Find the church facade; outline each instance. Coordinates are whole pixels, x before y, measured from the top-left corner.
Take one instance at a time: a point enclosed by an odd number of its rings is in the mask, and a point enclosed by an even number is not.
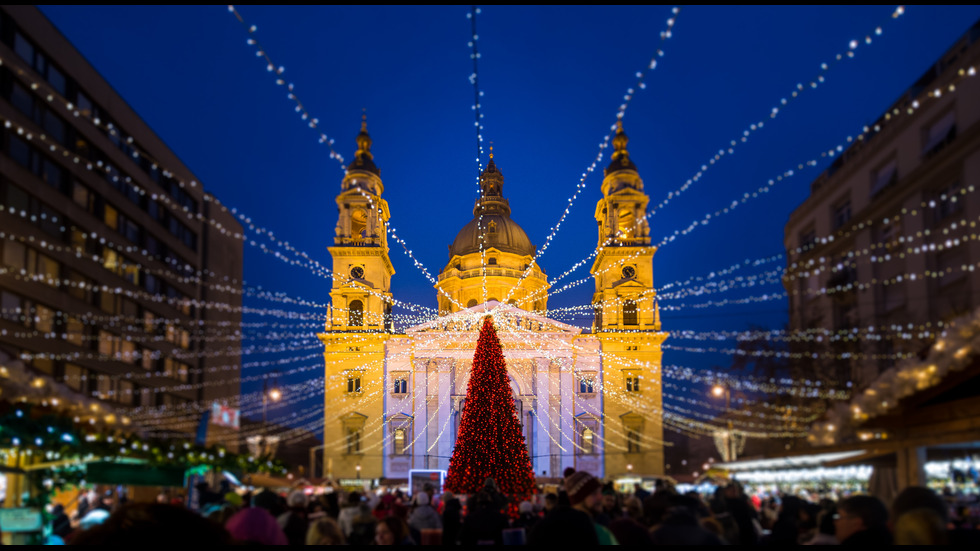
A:
[[[356,153],[336,199],[339,215],[330,252],[333,259],[332,303],[324,332],[317,335],[324,344],[325,376],[324,463],[328,476],[339,479],[405,480],[412,469],[447,470],[466,399],[466,390],[482,317],[492,315],[501,341],[517,411],[536,476],[559,477],[567,466],[605,478],[664,474],[660,346],[667,336],[661,329],[653,284],[652,248],[646,219],[647,195],[627,149],[627,138],[620,124],[595,213],[598,229],[597,254],[591,269],[596,285],[593,301],[595,317],[590,331],[547,318],[548,278],[534,260],[536,250],[521,227],[510,217],[511,209],[503,194],[504,179],[492,156],[480,179],[481,193],[474,206],[474,218],[457,234],[436,284],[439,318],[396,333],[391,317],[393,271],[385,234],[389,213],[366,126],[363,122]]]

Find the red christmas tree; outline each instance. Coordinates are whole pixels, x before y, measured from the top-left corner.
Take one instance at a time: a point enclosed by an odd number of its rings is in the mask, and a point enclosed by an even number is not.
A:
[[[530,496],[534,487],[534,473],[517,415],[499,339],[491,319],[488,315],[480,332],[468,385],[464,409],[445,485],[454,493],[473,494],[479,491],[488,477],[493,478],[502,492],[515,504]]]

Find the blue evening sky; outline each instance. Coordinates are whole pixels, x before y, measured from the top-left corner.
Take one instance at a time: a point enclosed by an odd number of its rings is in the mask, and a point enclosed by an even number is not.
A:
[[[654,206],[696,174],[709,159],[760,120],[766,124],[706,172],[701,180],[649,220],[656,241],[749,193],[780,173],[812,158],[821,161],[726,215],[662,247],[653,258],[657,286],[783,253],[783,230],[790,212],[806,198],[810,183],[831,160],[819,155],[858,133],[891,105],[980,15],[980,6],[908,6],[903,16],[893,19],[894,6],[777,7],[681,7],[670,39],[661,41],[670,6],[486,6],[477,18],[484,138],[492,141],[514,217],[540,249],[599,150],[625,94],[642,70],[647,87],[636,91],[624,119],[630,150]],[[256,30],[251,36],[225,7],[43,6],[46,15],[177,154],[212,194],[327,266],[337,212],[334,201],[343,173],[294,110],[295,105],[245,40],[254,36],[284,71],[283,76],[344,157],[352,157],[362,109],[366,107],[376,163],[381,168],[394,228],[433,276],[448,262],[447,246],[472,215],[477,170],[471,73],[469,7],[347,6],[294,7],[242,6],[237,9]],[[594,213],[602,173],[591,176],[540,263],[553,278],[590,254],[596,246]],[[663,311],[664,330],[743,330],[753,324],[777,328],[786,322],[786,299],[732,306]],[[248,283],[323,303],[328,302],[329,281],[247,247],[245,263]],[[437,293],[396,242],[391,241],[396,299],[435,307]],[[668,350],[663,363],[699,367],[728,364],[731,358]],[[551,308],[590,303],[594,285],[590,281],[549,299]],[[690,304],[783,291],[779,284],[737,293],[706,295],[673,302]],[[806,89],[770,120],[769,112],[799,84]],[[322,374],[321,359],[305,360],[307,378]],[[824,62],[832,65],[823,84],[810,89]],[[853,57],[834,64],[836,54],[846,54],[851,40],[859,41]],[[588,277],[588,263],[556,285]],[[745,275],[785,265],[785,261],[740,271]],[[658,48],[664,50],[654,71],[647,67]],[[678,346],[699,346],[697,341],[672,340]],[[587,317],[572,322],[587,327]]]

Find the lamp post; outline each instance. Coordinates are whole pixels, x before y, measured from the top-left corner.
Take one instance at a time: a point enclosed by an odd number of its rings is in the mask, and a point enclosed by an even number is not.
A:
[[[726,384],[716,384],[711,391],[715,397],[725,396],[725,410],[727,421],[727,432],[725,436],[726,442],[727,461],[735,461],[736,455],[733,428],[733,423],[731,417],[730,403],[731,395],[730,387]]]
[[[278,388],[277,379],[278,373],[276,373],[276,378],[273,379],[273,384],[270,390],[267,378],[263,383],[262,403],[263,407],[263,418],[261,446],[261,452],[271,454],[273,453],[269,444],[267,418],[268,401],[278,402],[282,397],[282,391]]]

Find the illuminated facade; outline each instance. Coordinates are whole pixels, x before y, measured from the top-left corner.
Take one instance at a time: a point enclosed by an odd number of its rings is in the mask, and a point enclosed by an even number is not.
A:
[[[660,378],[661,344],[667,335],[661,331],[653,290],[651,246],[646,223],[647,195],[626,149],[627,139],[620,127],[614,141],[615,151],[603,183],[603,196],[596,210],[600,250],[592,269],[596,282],[596,319],[591,332],[546,318],[548,282],[545,272],[533,262],[536,250],[521,227],[510,218],[511,209],[503,194],[504,179],[492,156],[480,179],[481,195],[474,208],[474,219],[460,231],[450,247],[449,261],[436,282],[440,317],[395,334],[390,316],[392,266],[385,236],[389,212],[366,128],[363,124],[354,160],[348,168],[337,203],[339,214],[334,240],[332,306],[326,330],[318,336],[325,345],[325,468],[332,478],[404,480],[412,469],[447,469],[465,402],[466,389],[482,316],[493,314],[504,352],[517,410],[537,476],[558,476],[568,466],[604,477],[663,474]]]

